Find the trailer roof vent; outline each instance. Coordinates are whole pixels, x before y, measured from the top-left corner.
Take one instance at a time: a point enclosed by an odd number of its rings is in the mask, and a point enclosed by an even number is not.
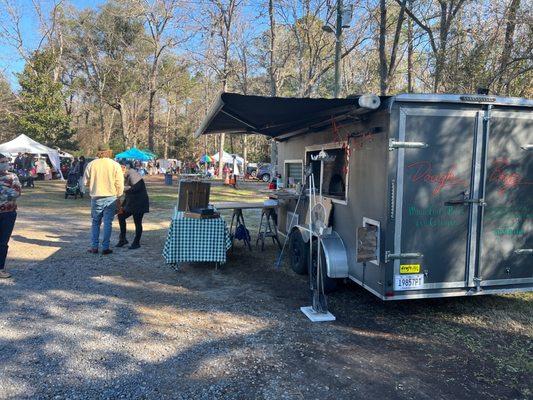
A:
[[[481,102],[485,103],[490,102],[495,102],[496,98],[491,96],[487,96],[482,95],[478,96],[460,96],[460,100],[462,101],[469,102]]]

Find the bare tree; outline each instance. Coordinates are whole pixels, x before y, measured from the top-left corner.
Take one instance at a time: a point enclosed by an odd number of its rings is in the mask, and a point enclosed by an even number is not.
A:
[[[506,26],[505,35],[498,73],[498,85],[501,87],[503,83],[504,72],[508,66],[511,60],[511,54],[513,50],[514,44],[514,36],[516,27],[517,19],[517,12],[520,6],[520,0],[511,0],[511,2],[506,13],[507,17],[507,21]]]
[[[169,29],[178,28],[178,23],[171,24],[172,21],[176,19],[176,13],[178,6],[178,0],[155,0],[151,2],[148,0],[143,0],[142,7],[143,12],[149,32],[148,41],[151,49],[150,54],[150,58],[151,64],[148,75],[148,94],[149,98],[148,107],[148,146],[150,150],[154,151],[155,121],[155,102],[158,89],[158,81],[159,63],[164,52],[172,47],[176,44],[176,36],[168,33]]]
[[[57,63],[57,67],[54,71],[54,82],[57,82],[60,76],[60,62],[63,49],[62,22],[63,12],[63,0],[53,0],[50,12],[44,12],[42,3],[36,0],[31,0],[32,10],[37,16],[40,26],[41,36],[38,40],[38,44],[36,48],[30,49],[25,41],[25,36],[22,31],[23,27],[23,10],[15,0],[0,0],[0,41],[15,49],[20,57],[30,66],[32,66],[32,59],[31,54],[36,51],[40,51],[45,46],[50,46]]]
[[[414,22],[427,34],[429,41],[435,60],[435,67],[433,83],[433,91],[438,92],[441,88],[444,68],[445,68],[448,44],[452,23],[463,6],[466,0],[437,0],[438,4],[438,10],[434,10],[431,6],[428,10],[419,11],[424,15],[417,16],[415,11],[409,7],[405,7],[405,11]],[[436,25],[432,22],[435,18],[436,13],[439,22]],[[395,0],[400,5],[405,4],[403,0]]]
[[[380,0],[380,18],[379,41],[380,76],[380,91],[381,95],[386,95],[388,91],[391,79],[392,78],[397,66],[397,55],[400,42],[400,36],[404,20],[404,17],[407,0],[401,0],[399,13],[396,22],[396,27],[394,33],[394,37],[390,52],[390,59],[387,58],[386,49],[387,27],[387,9],[386,0]]]
[[[212,63],[213,68],[216,70],[220,83],[221,92],[227,91],[229,77],[231,72],[230,63],[230,51],[233,44],[234,22],[237,16],[242,0],[209,0],[210,7],[206,10],[209,13],[211,25],[209,35],[217,37],[216,49],[217,56],[219,62]],[[223,169],[223,165],[222,161],[224,149],[225,135],[223,132],[219,137],[218,154],[219,152],[219,164],[218,175],[222,177]]]

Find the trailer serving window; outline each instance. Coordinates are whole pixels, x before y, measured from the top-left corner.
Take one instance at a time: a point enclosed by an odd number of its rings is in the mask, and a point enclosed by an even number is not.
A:
[[[290,187],[298,183],[302,183],[303,171],[303,160],[285,160],[285,166],[284,170],[286,179],[285,180],[285,187]]]
[[[347,204],[348,168],[347,150],[342,142],[333,144],[312,146],[306,147],[306,163],[311,166],[312,172],[315,178],[315,187],[319,190],[321,185],[320,178],[320,161],[311,159],[315,156],[323,149],[331,159],[324,163],[323,185],[322,192],[323,195],[330,198],[335,202],[343,204]]]

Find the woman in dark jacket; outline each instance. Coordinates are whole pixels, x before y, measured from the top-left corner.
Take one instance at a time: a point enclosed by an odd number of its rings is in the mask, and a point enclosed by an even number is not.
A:
[[[142,225],[142,221],[144,214],[149,212],[149,199],[145,183],[140,174],[134,169],[123,166],[123,170],[125,174],[125,197],[118,215],[118,219],[120,227],[120,237],[116,247],[121,247],[128,243],[126,236],[126,219],[132,216],[135,224],[135,237],[128,249],[136,249],[140,247],[140,241],[143,229]]]

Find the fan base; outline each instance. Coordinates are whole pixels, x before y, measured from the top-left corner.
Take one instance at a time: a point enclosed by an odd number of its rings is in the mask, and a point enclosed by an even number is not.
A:
[[[327,313],[321,313],[314,311],[312,306],[308,306],[306,307],[300,307],[300,310],[313,322],[327,322],[334,321],[336,320],[335,316],[328,311]]]

